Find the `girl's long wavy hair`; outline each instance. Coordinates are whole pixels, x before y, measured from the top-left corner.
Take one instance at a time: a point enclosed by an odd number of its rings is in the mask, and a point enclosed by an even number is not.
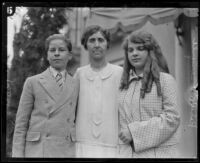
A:
[[[138,32],[134,32],[127,36],[124,41],[122,45],[125,52],[124,64],[122,77],[120,86],[120,90],[124,90],[128,89],[129,85],[129,76],[131,71],[134,71],[134,68],[130,63],[128,59],[128,43],[130,42],[138,44],[143,44],[146,51],[147,49],[148,53],[148,54],[146,62],[144,67],[142,83],[140,94],[141,98],[144,98],[146,93],[150,92],[154,81],[157,87],[157,92],[158,96],[161,96],[160,74],[160,72],[170,73],[169,72],[169,71],[167,63],[162,53],[161,49],[159,45],[153,36],[149,33],[145,31],[140,31]]]

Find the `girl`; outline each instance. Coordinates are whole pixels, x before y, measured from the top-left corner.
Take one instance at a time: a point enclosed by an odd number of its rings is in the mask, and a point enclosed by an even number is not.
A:
[[[125,54],[124,68],[120,87],[119,106],[119,139],[120,143],[119,147],[120,157],[147,158],[159,158],[163,157],[166,158],[177,157],[177,129],[180,123],[180,117],[177,109],[176,92],[176,86],[174,78],[169,73],[168,67],[159,45],[151,34],[143,31],[136,33],[132,33],[124,40],[123,47]]]

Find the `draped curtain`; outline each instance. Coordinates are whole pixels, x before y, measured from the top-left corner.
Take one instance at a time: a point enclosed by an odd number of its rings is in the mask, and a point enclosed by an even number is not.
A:
[[[90,11],[89,19],[87,21],[86,26],[97,24],[107,29],[110,29],[111,34],[116,32],[119,28],[125,32],[137,30],[138,29],[145,25],[148,21],[154,25],[157,25],[167,23],[175,20],[180,14],[184,14],[189,17],[197,17],[198,15],[198,8],[91,8]]]

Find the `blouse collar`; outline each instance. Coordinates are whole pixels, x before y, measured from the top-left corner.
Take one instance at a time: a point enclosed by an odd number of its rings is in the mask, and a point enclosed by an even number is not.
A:
[[[129,74],[129,82],[131,82],[133,80],[138,80],[143,78],[143,73],[142,73],[139,75],[136,74],[135,71],[131,70]]]
[[[113,72],[112,68],[110,63],[107,63],[107,64],[103,69],[98,72],[94,71],[91,66],[92,65],[89,65],[88,70],[87,72],[86,70],[86,77],[90,80],[94,80],[95,76],[99,75],[100,76],[102,80],[107,78],[111,76]]]

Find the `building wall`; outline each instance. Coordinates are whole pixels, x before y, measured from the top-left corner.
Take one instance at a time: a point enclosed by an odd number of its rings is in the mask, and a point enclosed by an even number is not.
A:
[[[176,37],[176,63],[175,61],[176,67],[176,78],[178,85],[178,97],[179,107],[181,115],[180,136],[180,141],[179,148],[181,156],[181,157],[188,158],[197,158],[197,114],[197,103],[196,105],[196,109],[195,107],[193,108],[191,104],[192,104],[190,100],[192,100],[192,93],[190,88],[194,87],[192,72],[192,44],[191,39],[192,41],[191,32],[192,26],[194,19],[186,17],[182,14],[181,19],[179,17],[179,20],[182,24],[182,28],[184,32],[184,34],[180,37],[179,41]],[[180,44],[181,41],[181,46]],[[193,111],[191,110],[194,109]]]

